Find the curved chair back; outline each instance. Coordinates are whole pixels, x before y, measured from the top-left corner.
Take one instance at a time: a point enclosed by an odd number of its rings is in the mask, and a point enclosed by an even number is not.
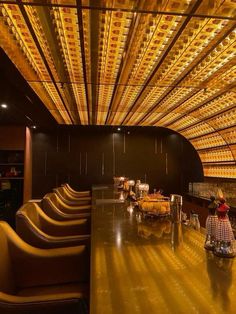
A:
[[[8,242],[7,233],[11,228],[8,226],[6,222],[2,221],[0,221],[0,291],[6,293],[13,293],[15,289],[15,285],[13,280],[12,265],[12,261],[10,255],[10,247]]]
[[[57,221],[47,216],[37,204],[33,202],[28,202],[23,205],[16,213],[16,230],[18,234],[24,241],[36,247],[43,248],[63,247],[77,245],[86,244],[89,242],[90,236],[89,237],[90,226],[87,219],[83,219],[71,221]]]
[[[43,197],[43,201],[47,200],[46,201],[48,202],[46,203],[51,205],[49,206],[53,206],[52,207],[60,209],[61,207],[61,203],[59,198],[56,193],[48,193]],[[46,204],[45,201],[44,203]]]
[[[65,203],[69,205],[84,205],[91,204],[91,197],[87,196],[85,196],[77,198],[69,195],[69,194],[64,187],[53,188],[53,192],[56,193],[59,198]]]
[[[49,193],[45,195],[42,200],[42,210],[50,217],[56,220],[63,220],[67,218],[64,217],[64,213],[60,210],[60,206],[58,206],[57,196],[53,193]],[[54,202],[53,200],[54,198]]]
[[[47,225],[46,221],[50,220],[37,204],[32,202],[28,202],[23,205],[16,213],[16,230],[18,234],[24,240],[34,246],[39,247],[39,242],[47,240],[47,235],[51,233]]]
[[[55,207],[62,211],[62,212],[66,212],[67,208],[68,210],[69,205],[62,200],[54,191],[53,193],[49,193],[44,196],[44,198],[46,198],[50,201],[50,205],[55,209]]]
[[[60,186],[64,187],[69,194],[74,197],[82,197],[91,196],[91,192],[89,190],[83,191],[77,191],[71,188],[69,184],[67,183],[65,183]]]
[[[89,253],[88,249],[85,245],[47,250],[36,248],[24,242],[6,222],[0,220],[0,314],[47,313],[55,313],[59,314],[70,313],[84,313],[81,306],[78,309],[78,303],[83,301],[83,305],[87,305],[89,272]]]
[[[42,209],[46,214],[48,216],[56,220],[63,221],[68,220],[72,220],[84,218],[90,218],[91,214],[90,213],[90,208],[82,210],[81,209],[81,213],[69,213],[63,210],[62,206],[60,206],[60,201],[55,193],[48,193],[43,197],[42,202]]]

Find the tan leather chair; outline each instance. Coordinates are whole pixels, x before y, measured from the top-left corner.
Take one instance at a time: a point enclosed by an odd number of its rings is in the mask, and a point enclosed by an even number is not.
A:
[[[64,187],[53,188],[53,192],[57,194],[57,195],[62,201],[68,205],[73,206],[86,205],[90,205],[91,203],[91,197],[85,197],[75,198],[70,196]]]
[[[52,219],[46,215],[38,205],[32,202],[28,202],[23,205],[16,213],[16,230],[18,234],[23,240],[29,244],[39,248],[50,248],[63,247],[74,246],[84,244],[89,244],[90,240],[90,223],[85,219],[76,220],[68,221],[57,221]]]
[[[89,191],[77,191],[75,190],[71,187],[70,186],[68,183],[65,183],[60,186],[65,187],[71,196],[78,198],[86,196],[91,196],[91,192]]]
[[[65,248],[49,249],[46,250],[33,247],[22,240],[6,222],[0,221],[0,314],[40,314],[88,313],[89,277],[89,253],[86,246],[78,246]]]
[[[47,194],[46,194],[50,199],[62,212],[70,214],[78,214],[91,212],[91,210],[92,206],[90,205],[69,205],[62,201],[56,193],[49,193]]]
[[[46,215],[56,220],[61,221],[72,220],[84,218],[90,219],[91,216],[90,211],[91,207],[90,205],[80,206],[78,212],[79,213],[75,213],[73,208],[70,213],[68,212],[64,212],[62,209],[62,205],[57,205],[61,202],[60,201],[55,193],[49,193],[44,196],[42,200],[41,205],[42,210],[46,213]]]

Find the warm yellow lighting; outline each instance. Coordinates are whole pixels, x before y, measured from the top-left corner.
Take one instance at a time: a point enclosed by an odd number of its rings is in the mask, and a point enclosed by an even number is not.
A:
[[[0,46],[5,52],[37,95],[59,124],[74,124],[162,126],[178,131],[192,142],[196,149],[215,148],[220,145],[229,145],[232,155],[223,156],[220,152],[216,162],[236,160],[235,143],[236,115],[234,86],[236,73],[235,56],[236,33],[235,28],[235,6],[233,0],[217,1],[174,0],[154,1],[117,0],[97,1],[81,0],[81,6],[75,0],[25,1],[0,3]],[[198,152],[204,163],[205,173],[229,177],[229,173],[205,163],[216,158],[214,151],[206,153]],[[202,141],[196,138],[203,135]],[[225,133],[226,128],[231,130]]]

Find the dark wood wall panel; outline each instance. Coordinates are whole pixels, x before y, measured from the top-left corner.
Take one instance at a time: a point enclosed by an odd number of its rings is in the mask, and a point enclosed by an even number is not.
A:
[[[26,128],[23,126],[0,126],[0,149],[3,150],[24,150],[25,148],[25,140]]]
[[[118,176],[123,175],[133,179],[140,179],[149,183],[151,191],[155,188],[163,188],[166,194],[173,193],[183,193],[187,188],[189,182],[194,181],[203,181],[203,176],[202,165],[196,152],[190,143],[180,135],[164,128],[127,128],[118,133],[115,128],[109,127],[77,127],[61,126],[53,131],[41,133],[36,131],[33,135],[33,197],[41,197],[55,187],[64,182],[69,182],[75,189],[86,189],[91,188],[92,184],[113,184],[113,175]]]

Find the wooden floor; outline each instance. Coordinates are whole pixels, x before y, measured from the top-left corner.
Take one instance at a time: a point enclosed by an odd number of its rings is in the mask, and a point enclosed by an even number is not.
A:
[[[204,234],[181,224],[172,224],[169,220],[143,219],[137,211],[127,210],[128,203],[117,202],[121,195],[105,188],[100,190],[93,190],[92,235],[91,278],[91,314],[100,314],[161,313],[189,314],[194,313],[206,314],[211,313],[235,313],[236,305],[236,268],[235,259],[224,259],[216,257],[210,252],[206,252],[203,247],[205,238]]]

